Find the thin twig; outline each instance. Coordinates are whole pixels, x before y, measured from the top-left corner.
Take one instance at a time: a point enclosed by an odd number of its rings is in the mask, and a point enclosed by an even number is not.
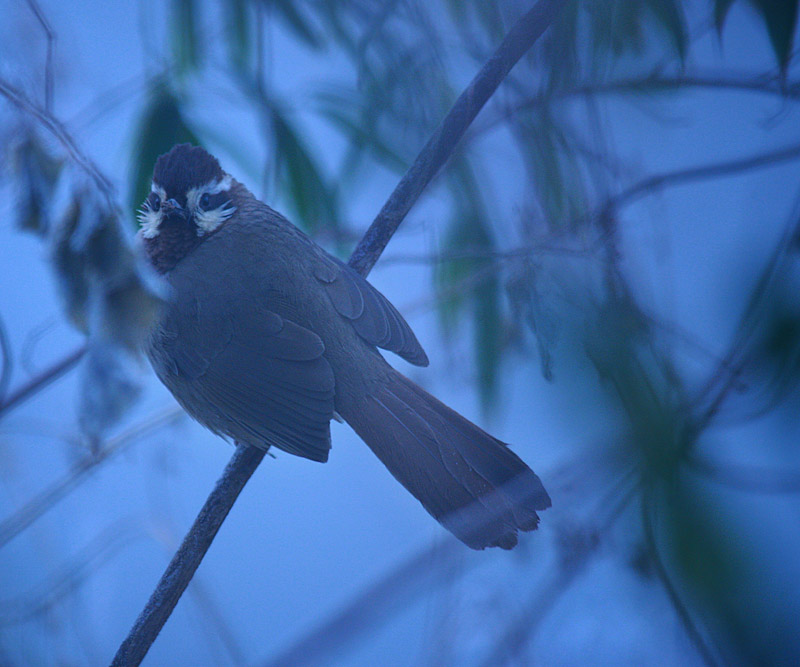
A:
[[[638,483],[631,483],[632,470],[622,476],[601,500],[597,510],[587,524],[588,536],[574,531],[568,537],[577,537],[578,548],[571,549],[561,567],[556,569],[545,583],[537,588],[536,593],[525,606],[523,611],[513,619],[504,633],[497,640],[492,651],[481,663],[487,667],[502,664],[514,664],[525,644],[531,641],[538,625],[561,596],[566,593],[570,585],[585,568],[593,556],[597,554],[602,541],[598,538],[610,529],[630,503],[639,487]]]
[[[268,660],[262,667],[281,667],[287,665],[312,664],[325,664],[332,659],[337,650],[341,650],[395,614],[421,595],[429,594],[432,588],[445,586],[456,573],[442,567],[443,562],[450,562],[463,548],[456,540],[448,539],[436,542],[408,559],[332,614],[331,618],[284,651]]]
[[[133,426],[119,435],[109,440],[104,448],[94,455],[88,456],[62,478],[54,482],[11,515],[0,523],[0,548],[28,527],[81,484],[100,464],[121,451],[141,437],[185,415],[180,407],[176,406]]]
[[[114,189],[110,181],[100,170],[91,159],[82,152],[70,134],[62,123],[46,109],[41,107],[32,101],[21,91],[16,88],[4,79],[0,79],[0,94],[7,98],[10,102],[35,119],[59,141],[71,158],[92,180],[105,197],[111,210],[117,210]]]
[[[54,72],[53,68],[56,33],[51,27],[48,20],[35,0],[28,0],[28,4],[41,26],[45,34],[47,44],[46,49],[45,74],[45,108],[48,113],[52,113],[53,109],[54,85]]]
[[[86,352],[87,346],[83,345],[31,379],[13,392],[0,404],[0,418],[6,412],[33,396],[39,391],[74,367]]]
[[[104,565],[135,539],[141,537],[141,528],[128,526],[126,522],[118,521],[105,529],[65,565],[39,585],[36,591],[18,595],[11,599],[0,600],[0,627],[21,624],[35,617],[46,613],[67,596],[72,594]]]
[[[800,144],[794,144],[777,150],[760,153],[736,160],[713,163],[706,165],[656,174],[645,178],[630,186],[609,200],[604,209],[609,210],[622,204],[629,204],[655,190],[666,187],[672,187],[695,181],[738,174],[745,171],[771,166],[775,164],[800,158]]]
[[[448,567],[463,550],[462,545],[451,537],[446,537],[409,557],[378,580],[370,584],[320,624],[312,628],[288,647],[264,662],[261,667],[277,667],[295,664],[327,664],[333,662],[350,646],[369,633],[374,633],[395,615],[407,609],[408,605],[421,596],[430,594],[433,589],[444,586],[458,574]],[[594,449],[586,458],[586,466],[582,469],[569,462],[548,473],[548,489],[554,497],[573,491],[576,487],[583,488],[580,482],[587,470],[593,472],[601,465],[611,465],[617,462],[613,455],[606,450],[599,456]],[[469,560],[465,565],[478,564],[477,560]]]
[[[14,363],[13,354],[4,321],[0,316],[0,405],[3,404],[11,379]]]
[[[564,0],[541,0],[534,7],[521,17],[508,33],[499,47],[461,94],[409,169],[402,178],[352,254],[349,264],[363,275],[367,275],[406,215],[429,183],[453,152],[454,148],[486,102],[522,56],[535,42],[553,21],[564,4]]]
[[[601,83],[592,82],[563,89],[552,90],[537,95],[503,111],[501,115],[490,119],[480,125],[473,128],[471,135],[481,134],[505,122],[519,113],[551,105],[555,103],[578,98],[620,94],[640,94],[667,91],[676,91],[689,88],[751,92],[775,96],[794,101],[800,100],[800,81],[782,83],[777,77],[744,75],[736,76],[727,76],[701,73],[696,75],[668,76],[656,74],[643,77],[627,78]]]
[[[402,180],[364,236],[351,257],[350,265],[363,275],[368,274],[399,225],[428,183],[451,154],[461,136],[482,107],[513,66],[554,20],[565,0],[541,0],[514,25],[498,49],[458,99]],[[266,451],[239,444],[235,453],[148,602],[114,659],[112,665],[139,665],[180,598],[244,485],[262,460]]]

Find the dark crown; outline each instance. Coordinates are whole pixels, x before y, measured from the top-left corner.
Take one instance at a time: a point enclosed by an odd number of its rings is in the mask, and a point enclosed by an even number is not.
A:
[[[200,147],[196,147],[187,143],[176,145],[169,151],[157,158],[153,174],[153,181],[165,190],[168,196],[177,199],[180,204],[186,206],[186,194],[189,189],[204,185],[213,180],[219,180],[223,178],[224,174],[216,158]]]

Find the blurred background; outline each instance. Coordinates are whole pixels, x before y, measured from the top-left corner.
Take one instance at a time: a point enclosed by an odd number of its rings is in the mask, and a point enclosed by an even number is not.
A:
[[[235,506],[144,664],[240,665],[797,664],[800,660],[800,196],[800,127],[796,0],[587,0],[565,2],[557,20],[502,83],[394,237],[369,278],[403,312],[432,359],[426,370],[390,361],[444,401],[510,444],[542,478],[554,502],[536,533],[524,535],[515,551],[472,552],[446,533],[391,476],[348,427],[334,423],[331,461],[323,466],[278,452],[265,459]],[[349,0],[192,0],[64,3],[51,0],[3,0],[0,31],[0,665],[97,665],[109,663],[234,450],[185,416],[135,351],[162,292],[129,247],[155,158],[179,141],[203,144],[237,178],[335,254],[346,257],[453,102],[531,3],[512,0]]]

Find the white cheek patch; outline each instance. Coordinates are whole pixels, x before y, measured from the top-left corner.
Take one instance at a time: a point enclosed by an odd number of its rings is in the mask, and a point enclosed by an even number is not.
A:
[[[232,179],[231,175],[226,175],[220,180],[211,182],[198,188],[191,188],[187,194],[187,207],[191,212],[197,228],[197,235],[202,236],[216,230],[235,212],[236,208],[227,203],[215,209],[204,211],[200,206],[200,199],[203,194],[215,195],[230,189],[232,185]]]
[[[155,211],[151,209],[148,200],[145,200],[137,216],[140,226],[141,235],[145,238],[155,238],[159,233],[159,227],[163,217],[161,211]],[[151,192],[156,192],[162,201],[166,201],[166,193],[164,189],[152,183]]]

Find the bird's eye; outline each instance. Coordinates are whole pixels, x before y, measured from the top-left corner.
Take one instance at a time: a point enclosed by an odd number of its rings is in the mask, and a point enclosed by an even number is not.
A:
[[[204,193],[199,200],[199,204],[201,208],[205,211],[209,210],[210,204],[210,196],[208,193]]]
[[[160,210],[161,202],[160,196],[156,192],[152,192],[149,196],[149,206],[152,211],[157,212]]]

